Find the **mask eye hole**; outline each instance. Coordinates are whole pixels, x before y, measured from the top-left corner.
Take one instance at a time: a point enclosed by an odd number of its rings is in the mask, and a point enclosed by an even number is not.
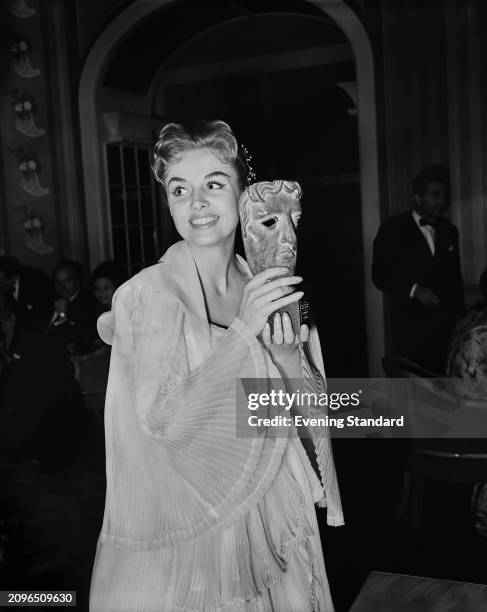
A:
[[[264,226],[268,227],[266,228],[271,228],[275,226],[277,222],[278,221],[274,218],[271,218],[267,220],[262,222]]]

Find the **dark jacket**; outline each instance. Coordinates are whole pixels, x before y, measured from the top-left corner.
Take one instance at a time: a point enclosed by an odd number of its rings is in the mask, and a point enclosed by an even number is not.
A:
[[[5,294],[5,303],[10,311],[15,315],[15,325],[13,338],[9,349],[10,353],[22,354],[29,350],[38,335],[44,332],[49,322],[52,312],[52,305],[55,294],[52,282],[43,272],[32,268],[22,267],[19,276],[19,289],[17,299],[10,293]]]
[[[391,313],[391,329],[394,352],[422,363],[421,356],[432,351],[436,351],[435,362],[446,364],[446,345],[457,320],[463,313],[465,308],[459,251],[459,236],[457,228],[447,219],[439,217],[435,231],[435,255],[432,254],[425,238],[410,212],[394,216],[383,222],[374,241],[372,275],[374,284],[389,297]],[[439,307],[424,306],[418,299],[408,297],[414,284],[422,285],[433,291],[439,299]]]
[[[68,302],[67,310],[65,319],[58,318],[50,324],[48,332],[49,334],[62,340],[71,352],[77,354],[88,352],[93,349],[94,343],[98,337],[96,325],[98,316],[103,312],[103,308],[92,294],[86,288],[82,287],[75,298]]]

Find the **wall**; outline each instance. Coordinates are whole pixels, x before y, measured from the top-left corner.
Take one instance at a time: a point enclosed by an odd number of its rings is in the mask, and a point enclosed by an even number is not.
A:
[[[13,253],[25,263],[48,269],[53,263],[60,248],[53,189],[53,172],[51,156],[51,135],[48,123],[48,83],[44,58],[44,49],[41,17],[37,0],[25,0],[27,2],[5,3],[4,23],[9,23],[8,46],[4,50],[7,62],[0,99],[0,128],[3,136],[1,145],[3,197],[3,216],[5,225],[0,248]]]
[[[0,249],[16,255],[23,263],[45,269],[48,273],[60,258],[73,257],[86,265],[87,251],[85,212],[81,174],[79,136],[76,102],[76,92],[80,64],[76,49],[76,37],[72,37],[73,23],[66,3],[61,0],[51,0],[43,3],[38,0],[17,0],[4,4],[2,18],[7,34],[7,46],[4,50],[5,67],[0,98],[0,126],[3,136],[1,148],[2,200],[2,231],[0,235]]]

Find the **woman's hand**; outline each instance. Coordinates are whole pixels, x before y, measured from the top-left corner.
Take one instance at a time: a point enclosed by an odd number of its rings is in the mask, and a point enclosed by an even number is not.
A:
[[[274,311],[298,300],[305,294],[301,291],[294,292],[292,285],[300,283],[303,279],[298,276],[281,276],[289,273],[289,269],[285,267],[272,267],[257,274],[245,285],[237,316],[257,336],[263,329],[269,316]],[[274,278],[280,274],[280,278]]]
[[[267,322],[262,333],[262,337],[263,341],[267,346],[287,348],[296,347],[299,343],[306,342],[309,337],[309,328],[306,324],[301,325],[300,332],[295,334],[292,327],[291,319],[287,313],[280,314],[275,312],[273,324],[273,332],[271,335],[271,326]]]

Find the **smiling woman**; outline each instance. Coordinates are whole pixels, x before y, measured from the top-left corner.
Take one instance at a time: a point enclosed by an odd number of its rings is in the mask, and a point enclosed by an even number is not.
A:
[[[221,161],[207,148],[187,152],[180,160],[174,162],[169,168],[166,180],[167,199],[172,217],[179,234],[189,243],[194,245],[216,243],[223,239],[227,240],[232,249],[238,218],[238,197],[239,189],[237,172],[227,163]]]
[[[113,345],[105,411],[107,472],[106,508],[93,574],[90,607],[91,611],[144,612],[157,609],[162,612],[222,612],[239,609],[248,612],[333,610],[313,503],[327,507],[329,525],[341,525],[343,520],[329,437],[314,438],[318,468],[316,474],[298,437],[285,431],[279,436],[266,427],[252,438],[236,435],[237,379],[256,378],[282,385],[291,372],[301,374],[310,390],[324,389],[324,371],[316,328],[304,329],[295,338],[284,315],[275,325],[269,346],[263,346],[261,334],[271,313],[302,298],[303,293],[293,289],[302,279],[283,266],[267,268],[253,276],[246,262],[233,252],[238,218],[238,200],[247,179],[247,167],[229,125],[215,120],[192,127],[170,124],[164,127],[154,150],[154,174],[165,190],[172,217],[183,240],[172,246],[158,264],[142,271],[117,290],[111,311],[99,320],[100,336]]]

